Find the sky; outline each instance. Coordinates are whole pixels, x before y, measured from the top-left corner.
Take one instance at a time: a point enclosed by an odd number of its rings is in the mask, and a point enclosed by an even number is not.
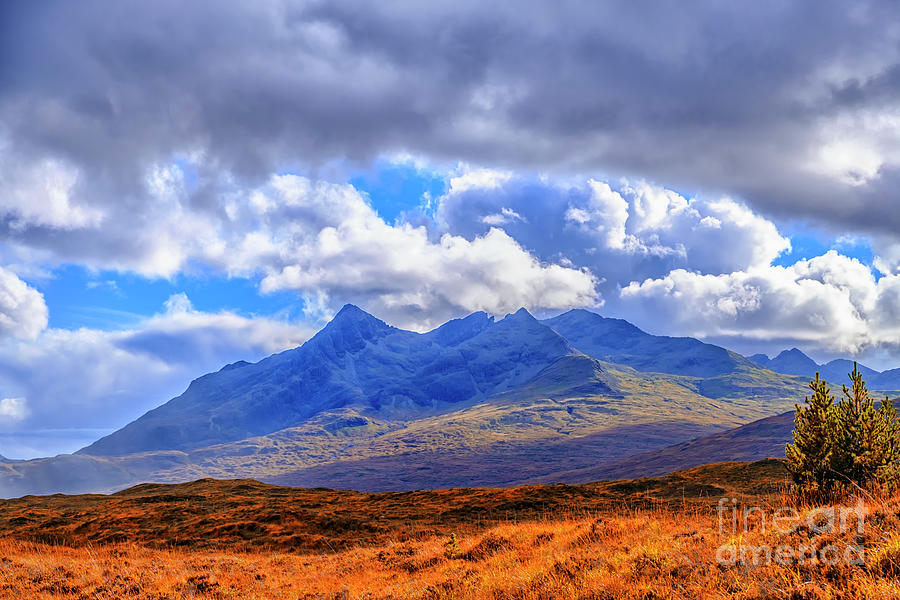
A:
[[[192,379],[238,359],[253,360],[303,343],[348,301],[395,325],[421,331],[480,309],[501,316],[523,306],[541,317],[580,307],[629,320],[653,334],[694,336],[748,354],[798,347],[820,361],[849,356],[881,370],[900,366],[900,32],[892,2],[656,2],[650,7],[629,2],[398,2],[227,0],[215,3],[60,1],[36,3],[13,0],[0,6],[0,436],[0,455],[24,458],[74,451],[182,392]]]

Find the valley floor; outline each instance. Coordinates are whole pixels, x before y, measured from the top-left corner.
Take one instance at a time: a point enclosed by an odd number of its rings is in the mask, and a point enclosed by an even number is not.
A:
[[[750,465],[728,464],[702,468],[674,478],[607,484],[604,494],[620,493],[619,502],[590,505],[571,500],[517,521],[507,515],[497,524],[470,518],[420,521],[417,527],[390,526],[357,546],[346,542],[357,535],[336,520],[322,550],[269,548],[252,528],[243,530],[243,544],[206,538],[181,543],[173,539],[132,541],[127,528],[119,530],[125,541],[98,543],[82,540],[61,545],[35,542],[27,529],[15,530],[15,523],[41,512],[50,525],[55,517],[46,508],[73,498],[22,499],[8,529],[18,532],[0,541],[0,598],[135,599],[388,599],[604,599],[721,598],[752,599],[900,598],[900,525],[897,499],[870,499],[865,506],[848,504],[847,519],[831,531],[812,507],[791,507],[789,497],[779,492],[749,493],[747,475],[773,474],[772,462]],[[116,516],[121,527],[137,520],[143,506],[154,507],[180,499],[154,486],[131,498],[144,498]],[[684,482],[717,477],[723,493],[740,499],[722,505],[717,497],[690,494]],[[796,522],[777,524],[773,518],[779,508],[797,509]],[[228,501],[201,519],[225,522],[230,518]],[[102,516],[94,511],[71,514],[66,520],[82,525]],[[490,495],[510,492],[480,490],[482,506],[490,506]],[[799,555],[787,561],[782,548],[795,549]],[[656,503],[645,495],[650,488],[663,498]],[[731,519],[753,507],[746,522]],[[558,489],[577,499],[569,485]],[[767,561],[765,548],[775,551]],[[8,516],[11,504],[0,508]]]

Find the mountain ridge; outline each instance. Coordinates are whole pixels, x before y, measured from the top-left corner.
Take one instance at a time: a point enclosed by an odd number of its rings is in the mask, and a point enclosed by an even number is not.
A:
[[[655,337],[624,321],[602,317],[590,311],[572,311],[541,322],[523,308],[498,320],[480,311],[420,334],[397,328],[349,304],[305,344],[252,363],[238,361],[193,380],[184,393],[73,455],[0,464],[0,494],[108,491],[147,481],[171,483],[204,477],[228,478],[247,477],[268,481],[331,487],[341,482],[367,489],[417,489],[423,486],[496,485],[609,462],[726,429],[786,410],[803,394],[804,378],[776,373],[726,349],[689,338]]]
[[[298,424],[320,412],[354,406],[370,411],[406,412],[443,402],[452,403],[489,395],[526,380],[559,357],[576,352],[563,338],[522,309],[495,322],[479,312],[422,334],[393,327],[349,303],[321,330],[301,346],[256,362],[207,374],[193,381],[185,392],[119,430],[77,452],[81,454],[112,455],[167,449],[185,450],[269,433]]]

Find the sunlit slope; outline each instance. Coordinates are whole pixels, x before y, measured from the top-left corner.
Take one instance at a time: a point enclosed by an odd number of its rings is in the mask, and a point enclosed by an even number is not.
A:
[[[764,418],[736,428],[704,436],[667,447],[640,453],[618,460],[579,469],[561,472],[528,480],[531,483],[581,482],[622,478],[625,474],[629,477],[651,477],[706,464],[712,461],[756,461],[768,458],[784,458],[786,444],[791,441],[794,422],[794,412],[790,411],[775,416]]]

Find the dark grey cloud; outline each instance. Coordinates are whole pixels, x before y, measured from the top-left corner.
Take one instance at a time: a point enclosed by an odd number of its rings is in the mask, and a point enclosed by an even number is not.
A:
[[[890,115],[898,108],[898,47],[891,29],[897,10],[891,2],[758,2],[750,6],[715,2],[601,3],[345,2],[227,2],[193,4],[154,2],[5,3],[2,29],[0,135],[20,163],[60,160],[80,174],[74,193],[84,203],[111,203],[140,211],[148,166],[188,154],[199,158],[196,204],[210,208],[219,178],[236,176],[254,185],[274,171],[316,168],[335,160],[367,161],[384,153],[407,152],[432,158],[530,170],[641,176],[684,190],[732,193],[770,214],[816,218],[837,228],[890,231],[900,225],[900,212],[883,210],[896,203],[892,178],[900,136],[872,115]],[[842,142],[825,159],[820,152],[836,142]]]

